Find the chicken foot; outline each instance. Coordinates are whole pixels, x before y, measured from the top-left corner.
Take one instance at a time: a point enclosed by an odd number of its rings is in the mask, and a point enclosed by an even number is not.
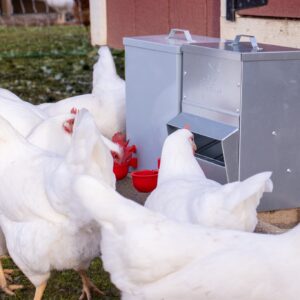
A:
[[[11,274],[13,273],[13,270],[9,269],[5,270],[3,269],[1,261],[0,262],[0,286],[3,292],[4,292],[9,295],[15,295],[14,290],[23,288],[23,285],[14,285],[16,284],[9,285],[7,284],[7,280],[11,281],[12,279],[10,275]]]
[[[45,289],[47,285],[47,281],[44,282],[36,288],[34,298],[33,300],[41,300],[43,296]]]
[[[1,267],[4,273],[5,278],[9,281],[12,281],[12,277],[10,276],[14,273],[14,269],[3,269],[2,266],[1,264],[0,269],[0,273],[1,271]],[[0,262],[1,260],[2,259],[6,259],[10,257],[6,255],[1,255],[0,258]]]
[[[85,298],[86,296],[87,300],[91,300],[92,299],[91,294],[91,290],[99,294],[100,295],[105,295],[105,293],[103,292],[94,285],[88,276],[86,272],[87,271],[82,270],[78,271],[78,272],[81,277],[83,285],[83,288],[82,293],[79,299],[80,300],[86,299]]]

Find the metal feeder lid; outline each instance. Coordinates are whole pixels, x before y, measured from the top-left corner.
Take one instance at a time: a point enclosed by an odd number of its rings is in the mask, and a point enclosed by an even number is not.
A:
[[[244,61],[273,60],[300,60],[300,49],[273,45],[267,44],[257,44],[255,36],[243,35],[237,35],[233,41],[229,40],[210,43],[192,43],[188,45],[184,45],[181,51],[186,52],[200,54],[234,60]],[[240,42],[240,38],[243,36],[250,38],[250,42]]]
[[[152,50],[180,54],[182,45],[193,43],[203,43],[218,42],[221,40],[218,38],[212,38],[204,36],[195,35],[191,35],[188,30],[178,29],[171,29],[170,33],[167,35],[138,36],[134,37],[126,37],[122,40],[125,46],[132,46]]]

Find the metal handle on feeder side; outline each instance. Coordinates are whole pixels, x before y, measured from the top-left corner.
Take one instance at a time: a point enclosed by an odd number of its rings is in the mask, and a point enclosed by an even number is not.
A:
[[[242,34],[240,35],[236,35],[236,36],[232,44],[230,45],[234,46],[239,45],[241,37],[248,37],[250,40],[251,45],[253,49],[259,51],[264,49],[262,48],[260,48],[257,43],[256,37],[251,35]]]
[[[191,35],[189,31],[190,30],[186,30],[173,28],[174,29],[171,29],[169,34],[167,38],[168,39],[175,39],[175,34],[179,32],[184,34],[185,39],[190,43],[195,42],[195,40],[193,40]]]

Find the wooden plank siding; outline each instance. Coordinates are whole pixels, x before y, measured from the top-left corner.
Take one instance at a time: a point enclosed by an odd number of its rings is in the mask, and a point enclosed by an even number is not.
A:
[[[124,36],[150,35],[163,34],[168,33],[171,28],[176,28],[189,29],[191,33],[195,34],[219,37],[220,33],[220,0],[158,0],[154,1],[148,0],[107,0],[107,41],[109,46],[116,48],[122,48],[123,44],[122,40]]]
[[[4,16],[8,16],[12,15],[13,11],[13,6],[12,8],[11,1],[9,0],[1,0],[0,4],[0,8],[2,13]]]
[[[272,17],[283,18],[300,18],[300,0],[290,0],[286,1],[278,0],[268,0],[268,5],[253,9],[241,10],[239,13],[240,15],[249,16]]]

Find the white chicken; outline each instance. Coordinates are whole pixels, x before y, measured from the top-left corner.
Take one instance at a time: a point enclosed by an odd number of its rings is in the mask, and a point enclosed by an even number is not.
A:
[[[17,95],[10,91],[6,89],[2,88],[0,88],[0,99],[3,98],[4,98],[14,101],[18,102],[22,102],[23,100],[17,96]]]
[[[121,196],[107,185],[89,176],[82,176],[74,182],[74,201],[81,201],[87,211],[101,226],[101,251],[104,268],[110,273],[112,282],[121,290],[123,300],[184,300],[280,300],[284,299],[299,300],[300,288],[298,280],[300,276],[300,225],[287,233],[279,235],[268,235],[228,230],[215,229],[192,224],[176,222],[165,217]]]
[[[9,96],[5,97],[4,93],[1,93],[0,100],[0,115],[10,122],[16,129],[19,132],[24,136],[28,135],[35,126],[47,118],[47,116],[42,110],[35,106],[31,104],[21,100],[16,100],[18,99]],[[4,90],[8,92],[10,91]]]
[[[69,148],[71,144],[72,136],[72,129],[74,121],[75,116],[72,114],[66,114],[48,118],[40,123],[35,127],[32,130],[25,138],[32,144],[44,150],[49,151],[55,153],[59,155],[65,155]]]
[[[75,115],[78,110],[74,108],[71,109],[69,115],[65,113],[57,116],[50,117],[42,111],[40,107],[31,104],[23,100],[8,90],[0,88],[0,115],[2,116],[12,124],[18,132],[28,139],[31,143],[45,150],[51,151],[57,154],[64,155],[69,148],[71,142],[71,138],[70,134],[66,134],[66,130],[71,133],[74,122]],[[112,152],[112,153],[118,157],[123,155],[121,147],[104,136],[100,135],[105,144]]]
[[[75,118],[74,113],[70,113],[51,117],[41,122],[35,127],[32,130],[29,135],[26,136],[26,139],[32,144],[44,150],[49,151],[55,153],[59,155],[65,155],[68,151],[71,145],[72,135]],[[106,138],[105,136],[101,135],[101,139],[110,151],[112,152],[113,156],[121,158],[123,155],[123,151],[121,147],[117,144]]]
[[[74,4],[74,0],[44,0],[46,3],[48,5],[55,10],[58,14],[58,23],[60,24],[64,24],[66,20],[66,13],[71,13],[73,9]]]
[[[71,198],[70,185],[75,174],[87,173],[96,178],[104,180],[110,187],[115,188],[115,177],[112,170],[113,166],[113,160],[109,150],[103,143],[100,133],[91,116],[86,110],[81,110],[76,118],[70,148],[65,158],[32,145],[17,132],[5,119],[0,117],[0,224],[5,236],[8,251],[13,260],[36,287],[35,300],[41,299],[52,269],[60,270],[73,268],[79,272],[83,280],[83,292],[91,300],[90,289],[93,288],[100,292],[90,281],[85,273],[92,259],[99,255],[99,238],[100,230],[98,225],[86,218],[86,215]]]
[[[186,129],[180,129],[168,136],[163,146],[157,188],[150,194],[145,203],[146,207],[163,214],[170,218],[178,221],[204,225],[210,227],[233,229],[248,231],[254,231],[258,221],[256,210],[263,193],[272,191],[271,172],[260,173],[251,177],[244,181],[231,183],[223,185],[206,178],[194,155],[196,148],[192,133]]]
[[[56,116],[70,111],[74,107],[78,109],[84,108],[88,109],[93,116],[98,127],[102,134],[108,138],[111,139],[116,132],[125,132],[125,81],[118,76],[112,55],[108,47],[104,46],[99,49],[99,61],[94,65],[93,82],[93,90],[91,94],[81,95],[69,98],[53,103],[39,106],[48,116]]]
[[[0,88],[0,116],[3,116],[12,123],[15,127],[22,135],[26,135],[38,124],[43,121],[45,116],[43,114],[40,110],[25,102],[13,93],[8,90]],[[13,295],[15,290],[23,287],[22,285],[8,284],[6,280],[9,276],[8,275],[13,271],[8,269],[3,269],[0,261],[0,287],[5,293],[9,295]],[[7,251],[5,238],[0,228],[0,256],[6,255]]]

